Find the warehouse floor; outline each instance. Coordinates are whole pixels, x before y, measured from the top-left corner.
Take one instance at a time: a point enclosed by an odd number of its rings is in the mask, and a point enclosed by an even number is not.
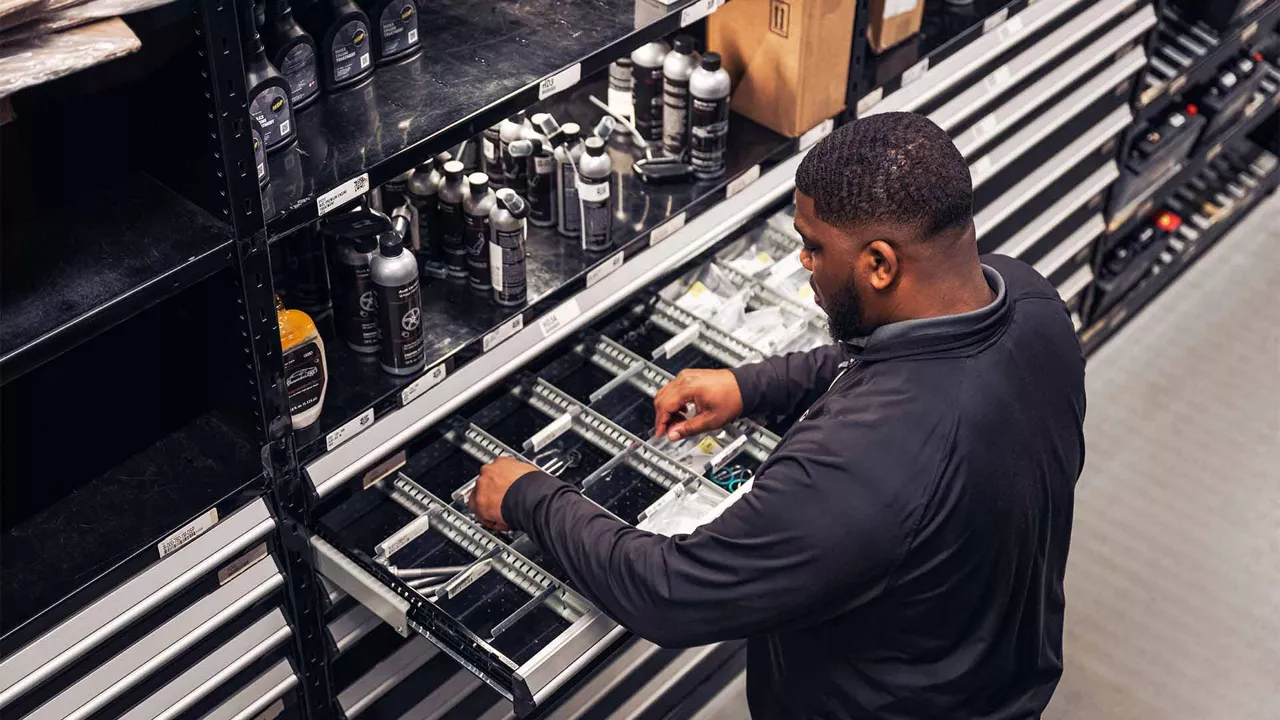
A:
[[[1088,368],[1087,461],[1077,492],[1075,523],[1067,577],[1066,671],[1045,717],[1051,720],[1205,719],[1274,720],[1280,717],[1280,196],[1278,192],[1255,210],[1089,360]],[[697,714],[698,720],[738,720],[747,716],[741,675]]]

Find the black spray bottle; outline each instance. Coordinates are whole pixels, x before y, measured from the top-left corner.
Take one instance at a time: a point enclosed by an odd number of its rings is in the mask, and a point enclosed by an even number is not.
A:
[[[420,50],[419,28],[417,9],[414,0],[360,0],[361,7],[365,9],[372,23],[373,29],[373,43],[375,62],[381,66],[412,55]]]
[[[289,83],[291,99],[295,112],[316,101],[320,94],[319,72],[315,41],[298,23],[293,14],[289,0],[267,0],[266,16],[262,31],[263,40],[270,58]]]
[[[417,262],[410,253],[404,252],[402,232],[408,227],[410,213],[403,207],[394,211],[393,229],[380,235],[378,253],[371,258],[370,277],[377,291],[379,328],[381,337],[379,359],[383,370],[394,375],[409,375],[420,371],[426,362],[422,323],[421,293]]]
[[[269,152],[286,147],[297,138],[292,105],[289,95],[289,83],[267,58],[264,47],[255,25],[253,3],[248,3],[243,19],[243,31],[247,39],[244,48],[247,93],[250,114],[259,126],[264,147]]]
[[[489,261],[494,301],[501,305],[510,306],[525,304],[527,297],[526,247],[528,204],[508,187],[496,192],[496,201],[490,213],[491,234],[489,244]]]
[[[370,24],[367,15],[351,0],[316,0],[302,17],[303,24],[317,42],[321,83],[324,88],[331,91],[355,85],[372,75],[374,69]]]
[[[326,230],[335,237],[335,263],[332,278],[336,320],[340,337],[354,351],[364,354],[374,354],[380,351],[380,334],[378,310],[378,291],[371,279],[371,263],[377,251],[379,238],[392,229],[391,219],[366,205],[349,212],[329,217],[325,222]]]

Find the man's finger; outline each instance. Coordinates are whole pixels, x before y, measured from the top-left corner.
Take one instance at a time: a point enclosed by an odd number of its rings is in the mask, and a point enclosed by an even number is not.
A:
[[[710,412],[702,412],[672,426],[667,433],[668,440],[676,441],[712,429],[716,419]]]

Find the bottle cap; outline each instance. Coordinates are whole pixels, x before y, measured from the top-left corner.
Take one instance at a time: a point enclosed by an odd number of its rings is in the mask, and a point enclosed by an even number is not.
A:
[[[465,171],[465,166],[461,162],[454,160],[445,163],[443,170],[448,176],[459,176]]]
[[[507,120],[518,124],[522,124],[525,120],[525,115],[523,111],[518,111],[508,116]]]
[[[443,151],[433,158],[436,166],[443,169],[445,165],[453,159],[451,153],[447,151]]]
[[[385,232],[380,235],[379,240],[380,253],[385,257],[390,258],[399,256],[403,251],[403,241],[395,232]]]
[[[467,176],[467,181],[473,192],[486,190],[489,186],[489,176],[481,172],[477,172]]]
[[[422,162],[411,172],[416,173],[429,174],[437,165],[437,161],[435,157],[429,158]]]
[[[527,157],[533,154],[534,150],[531,140],[519,140],[511,142],[508,147],[508,152],[514,157]]]
[[[610,136],[614,130],[617,124],[615,119],[611,115],[606,115],[602,117],[593,130],[593,135],[602,139]]]
[[[532,123],[546,135],[550,137],[563,130],[563,127],[548,113],[538,113],[532,117]]]
[[[673,39],[673,47],[675,52],[683,54],[691,54],[695,48],[695,41],[691,36],[685,35],[680,35]]]
[[[580,135],[582,131],[581,127],[578,123],[572,122],[566,122],[561,128],[561,132],[566,136],[575,137]]]
[[[596,156],[601,156],[604,154],[605,146],[605,142],[600,137],[592,137],[587,139],[585,145],[587,155]]]
[[[531,138],[526,142],[529,142],[531,147],[531,154],[536,156],[542,153],[543,147],[543,140],[539,138]]]
[[[503,188],[497,192],[497,199],[514,218],[521,219],[527,216],[528,212],[528,205],[515,191],[509,188]]]
[[[719,53],[712,52],[708,52],[701,58],[701,67],[705,70],[712,72],[718,71],[721,67],[722,61]]]

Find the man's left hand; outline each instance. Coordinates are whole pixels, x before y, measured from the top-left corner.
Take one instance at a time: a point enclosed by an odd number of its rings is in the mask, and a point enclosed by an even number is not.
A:
[[[523,475],[538,471],[537,467],[521,462],[511,457],[505,456],[481,467],[477,482],[468,502],[470,508],[482,525],[492,530],[504,531],[510,529],[501,512],[503,500],[510,487]]]

